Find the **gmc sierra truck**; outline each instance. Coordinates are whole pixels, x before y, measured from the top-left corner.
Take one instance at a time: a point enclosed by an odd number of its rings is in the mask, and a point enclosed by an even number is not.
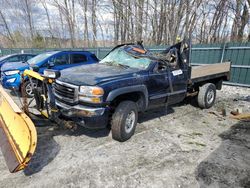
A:
[[[99,64],[94,64],[86,66],[79,66],[61,71],[53,86],[53,92],[55,96],[55,101],[62,114],[78,124],[91,129],[104,128],[111,125],[112,138],[121,142],[127,140],[134,134],[138,118],[138,113],[163,104],[172,105],[181,102],[186,96],[196,96],[199,107],[204,108],[209,108],[214,104],[216,96],[216,90],[222,89],[222,81],[229,80],[231,63],[229,62],[193,67],[189,64],[190,48],[189,42],[184,40],[166,49],[159,53],[153,53],[146,49],[141,43],[120,45],[111,50],[105,58],[101,60]]]

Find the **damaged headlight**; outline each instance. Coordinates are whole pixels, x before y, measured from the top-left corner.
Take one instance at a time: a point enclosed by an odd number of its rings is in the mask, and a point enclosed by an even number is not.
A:
[[[101,87],[89,86],[80,86],[79,91],[79,100],[86,102],[97,103],[101,103],[103,98],[104,91]]]

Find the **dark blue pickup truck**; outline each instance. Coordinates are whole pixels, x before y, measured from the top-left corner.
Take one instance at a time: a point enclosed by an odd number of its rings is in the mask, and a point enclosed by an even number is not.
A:
[[[216,97],[216,89],[221,89],[222,81],[229,79],[230,69],[230,63],[222,63],[195,67],[191,67],[189,60],[190,47],[188,41],[182,41],[157,54],[151,52],[144,48],[141,43],[120,45],[111,50],[108,55],[97,64],[86,66],[80,66],[73,68],[62,70],[60,76],[55,82],[53,86],[56,104],[61,113],[79,124],[88,128],[104,128],[111,124],[112,137],[116,140],[120,141],[124,141],[130,138],[134,133],[138,118],[138,113],[163,104],[170,105],[178,103],[188,96],[196,96],[198,103],[201,108],[208,108],[213,105]]]

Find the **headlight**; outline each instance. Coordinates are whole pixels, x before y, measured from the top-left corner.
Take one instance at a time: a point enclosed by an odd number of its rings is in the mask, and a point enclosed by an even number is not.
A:
[[[55,79],[59,77],[60,77],[60,71],[53,70],[49,69],[45,69],[47,70],[44,70],[44,72],[43,76],[47,78],[50,78]]]
[[[11,75],[17,74],[21,71],[17,70],[12,70],[14,71],[7,71],[3,73],[8,76]]]
[[[97,95],[103,95],[104,93],[103,89],[99,87],[85,86],[80,86],[80,93],[81,93],[88,96]]]
[[[96,103],[101,103],[102,101],[103,96],[104,92],[104,90],[103,89],[99,87],[85,86],[80,86],[79,95],[79,100],[87,102]]]

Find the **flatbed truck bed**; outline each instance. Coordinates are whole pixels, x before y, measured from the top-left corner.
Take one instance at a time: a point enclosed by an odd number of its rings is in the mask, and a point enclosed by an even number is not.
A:
[[[193,83],[194,84],[200,82],[223,77],[226,79],[224,80],[229,80],[230,76],[230,74],[231,62],[224,62],[222,63],[208,64],[196,66],[192,66],[191,69],[191,74],[189,83]]]

